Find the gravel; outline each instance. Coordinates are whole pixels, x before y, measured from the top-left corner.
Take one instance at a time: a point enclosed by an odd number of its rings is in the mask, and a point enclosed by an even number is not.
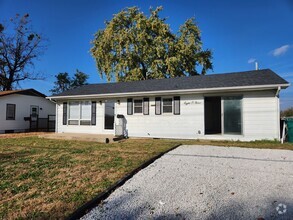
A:
[[[168,153],[135,175],[122,186],[117,189],[101,204],[85,215],[82,219],[259,219],[293,219],[293,151],[285,150],[256,149],[229,147],[203,146],[191,146],[183,145]]]

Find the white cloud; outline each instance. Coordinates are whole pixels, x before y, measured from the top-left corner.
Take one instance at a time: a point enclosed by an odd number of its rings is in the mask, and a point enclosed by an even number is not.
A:
[[[248,61],[249,64],[256,62],[256,59],[254,58],[250,58]]]
[[[289,45],[284,45],[280,47],[275,49],[272,51],[271,52],[272,55],[276,57],[284,54],[288,51],[291,46]]]

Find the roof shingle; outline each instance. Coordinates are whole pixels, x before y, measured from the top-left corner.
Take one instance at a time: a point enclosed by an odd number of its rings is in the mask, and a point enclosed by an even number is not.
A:
[[[264,69],[262,70],[257,70],[251,71],[239,72],[220,74],[200,75],[188,77],[181,77],[165,79],[156,79],[139,81],[129,82],[108,83],[98,84],[91,84],[82,86],[75,89],[69,90],[53,96],[53,97],[64,96],[107,94],[127,93],[144,92],[158,91],[177,90],[200,89],[214,88],[231,87],[252,86],[275,85],[286,84],[290,84],[270,69]]]

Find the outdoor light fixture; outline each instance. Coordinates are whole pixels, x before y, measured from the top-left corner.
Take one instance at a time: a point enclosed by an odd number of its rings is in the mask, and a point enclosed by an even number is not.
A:
[[[117,100],[117,104],[121,105],[120,104],[120,100]]]
[[[100,105],[102,105],[102,101],[99,101]]]

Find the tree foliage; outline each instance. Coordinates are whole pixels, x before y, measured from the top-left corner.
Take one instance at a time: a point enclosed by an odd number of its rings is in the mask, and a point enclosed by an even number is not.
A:
[[[52,89],[49,91],[53,94],[57,94],[65,91],[71,89],[84,85],[88,84],[87,81],[89,77],[88,75],[82,72],[77,69],[76,72],[72,78],[71,78],[67,72],[57,74],[56,76],[55,74],[56,81],[53,83],[55,84],[53,89]]]
[[[210,50],[203,50],[202,45],[200,31],[198,27],[195,23],[194,19],[188,19],[180,28],[178,34],[173,34],[165,19],[158,16],[163,7],[159,7],[154,10],[152,8],[148,17],[136,7],[132,7],[121,11],[113,17],[111,21],[106,22],[106,28],[97,32],[92,43],[93,45],[91,52],[96,62],[97,68],[101,76],[105,75],[108,81],[115,79],[119,81],[146,80],[145,79],[177,77],[195,75],[200,73],[205,74],[208,69],[212,69],[212,64],[211,60],[212,54]]]
[[[280,116],[283,117],[293,117],[293,107],[291,107],[286,109],[282,111],[281,110]]]
[[[28,13],[21,17],[18,13],[14,18],[10,19],[10,23],[11,27],[6,23],[0,24],[0,90],[12,90],[13,88],[18,86],[19,82],[28,79],[33,80],[40,79],[40,74],[33,72],[34,62],[44,51],[45,47],[42,43],[45,41],[41,38],[40,34],[35,33],[29,25],[30,22]]]

